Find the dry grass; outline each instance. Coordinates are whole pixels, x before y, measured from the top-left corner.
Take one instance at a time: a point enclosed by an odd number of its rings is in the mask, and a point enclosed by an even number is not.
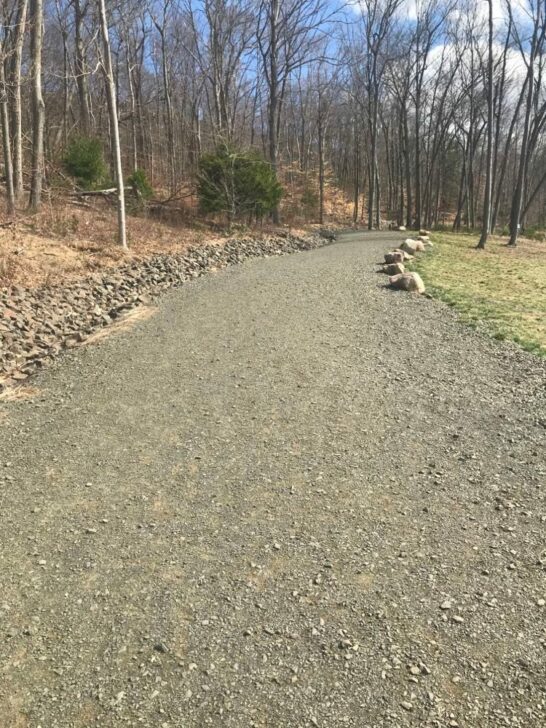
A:
[[[135,326],[138,322],[147,320],[154,316],[158,311],[157,307],[149,306],[139,306],[134,309],[111,324],[93,333],[82,342],[81,346],[93,344],[113,335],[129,330]]]
[[[178,227],[156,220],[133,216],[128,216],[128,238],[130,249],[126,254],[116,245],[116,220],[114,211],[103,200],[98,200],[89,208],[75,207],[61,199],[45,206],[40,214],[32,216],[19,215],[10,226],[0,227],[0,286],[15,284],[29,286],[36,286],[65,282],[85,276],[94,271],[115,266],[122,262],[141,259],[160,252],[167,253],[181,252],[189,246],[219,240],[220,236],[213,234],[205,228],[182,226]]]
[[[189,218],[177,207],[164,207],[161,221],[151,217],[129,215],[127,220],[129,251],[125,254],[116,244],[116,217],[114,208],[102,199],[94,199],[88,207],[74,206],[66,197],[59,194],[47,202],[40,214],[32,216],[20,214],[10,223],[0,227],[0,286],[21,285],[32,287],[70,282],[96,271],[116,266],[123,262],[142,259],[158,253],[180,253],[189,247],[204,244],[219,244],[227,238],[227,232],[221,225]],[[330,186],[327,198],[328,210],[342,211],[343,195]],[[310,227],[299,215],[286,216],[291,222],[290,229],[296,233]],[[298,210],[301,180],[293,186],[286,208],[293,204]],[[265,224],[255,230],[259,235],[274,232],[275,228]],[[249,230],[244,226],[238,226],[230,235],[248,234]],[[2,219],[2,201],[0,198],[0,223]]]
[[[16,386],[5,390],[4,392],[0,393],[0,402],[5,402],[18,401],[32,399],[38,396],[42,393],[38,388],[31,386]]]
[[[65,283],[85,276],[95,271],[116,266],[123,262],[142,259],[158,253],[180,253],[192,245],[219,243],[228,236],[220,220],[205,222],[197,218],[197,200],[185,189],[182,199],[163,206],[157,206],[153,217],[129,215],[127,220],[129,252],[125,254],[116,244],[116,215],[112,204],[102,199],[92,197],[87,206],[77,206],[60,190],[48,196],[40,213],[32,216],[21,213],[11,222],[0,226],[0,286],[17,285],[36,287],[44,285]],[[318,178],[316,173],[303,172],[295,165],[282,170],[282,181],[285,193],[282,202],[282,217],[288,228],[297,233],[317,227],[316,222],[318,211]],[[342,226],[352,222],[352,204],[345,193],[338,189],[330,171],[326,169],[325,190],[325,225]],[[258,234],[274,232],[275,228],[264,223],[255,230]],[[0,195],[0,223],[5,220],[4,200]],[[248,228],[241,224],[233,234],[248,234]]]
[[[513,340],[525,348],[546,356],[546,245],[539,241],[522,239],[516,249],[506,247],[506,239],[495,236],[489,239],[486,251],[475,250],[478,236],[465,234],[437,233],[433,235],[434,250],[421,258],[413,267],[420,272],[428,288],[437,296],[458,310],[466,321],[472,324],[482,321],[496,338]]]

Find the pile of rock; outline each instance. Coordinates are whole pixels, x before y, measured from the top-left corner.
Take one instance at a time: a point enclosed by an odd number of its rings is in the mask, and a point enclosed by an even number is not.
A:
[[[328,239],[319,235],[301,237],[288,233],[260,238],[230,239],[223,245],[211,245],[192,248],[179,255],[158,255],[144,261],[126,264],[105,273],[93,275],[65,286],[49,286],[33,289],[16,286],[0,289],[0,390],[25,379],[32,373],[48,364],[62,350],[85,340],[90,334],[107,325],[126,312],[142,303],[146,303],[166,289],[197,277],[211,269],[240,263],[249,258],[286,254],[315,248],[327,243]]]
[[[385,263],[382,268],[383,272],[389,275],[389,285],[396,289],[414,292],[421,294],[425,292],[425,287],[419,273],[406,271],[404,263],[413,260],[416,255],[423,252],[434,244],[430,240],[430,236],[427,230],[421,230],[416,238],[407,238],[398,248],[386,253],[384,257]]]

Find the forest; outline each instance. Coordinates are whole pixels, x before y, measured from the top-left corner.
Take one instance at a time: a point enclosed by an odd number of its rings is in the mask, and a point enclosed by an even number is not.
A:
[[[387,225],[481,231],[481,246],[492,229],[504,232],[514,246],[522,229],[530,234],[546,225],[546,87],[545,80],[546,8],[544,0],[363,0],[344,4],[329,0],[3,0],[0,21],[0,97],[3,181],[8,216],[16,210],[38,211],[51,190],[68,187],[65,154],[74,140],[99,140],[107,162],[108,178],[117,191],[120,239],[123,245],[126,179],[136,174],[166,202],[178,201],[181,206],[194,194],[202,157],[221,148],[263,159],[281,185],[297,178],[301,195],[291,205],[309,209],[319,223],[325,220],[325,179],[345,193],[353,222],[374,230]],[[285,201],[274,201],[269,212],[275,224],[291,213]]]

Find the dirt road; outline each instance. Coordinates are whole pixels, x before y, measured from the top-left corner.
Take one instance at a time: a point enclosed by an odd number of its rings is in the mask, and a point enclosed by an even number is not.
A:
[[[30,400],[0,404],[0,660],[0,726],[32,728],[134,726],[183,728],[211,726],[289,728],[383,727],[542,728],[546,722],[546,639],[545,366],[541,360],[464,328],[442,304],[386,290],[374,265],[389,245],[389,235],[353,235],[325,248],[286,257],[258,260],[200,279],[162,297],[157,314],[129,330],[67,354],[31,382],[39,391]]]

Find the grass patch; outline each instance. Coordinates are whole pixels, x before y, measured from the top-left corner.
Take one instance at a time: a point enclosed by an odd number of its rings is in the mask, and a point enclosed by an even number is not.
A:
[[[443,233],[433,233],[434,248],[415,261],[411,267],[420,273],[430,293],[456,309],[461,315],[462,319],[471,325],[483,324],[496,339],[513,341],[528,350],[546,357],[546,244],[542,241],[522,239],[516,249],[506,248],[506,240],[495,236],[489,239],[486,251],[475,250],[479,235]]]

